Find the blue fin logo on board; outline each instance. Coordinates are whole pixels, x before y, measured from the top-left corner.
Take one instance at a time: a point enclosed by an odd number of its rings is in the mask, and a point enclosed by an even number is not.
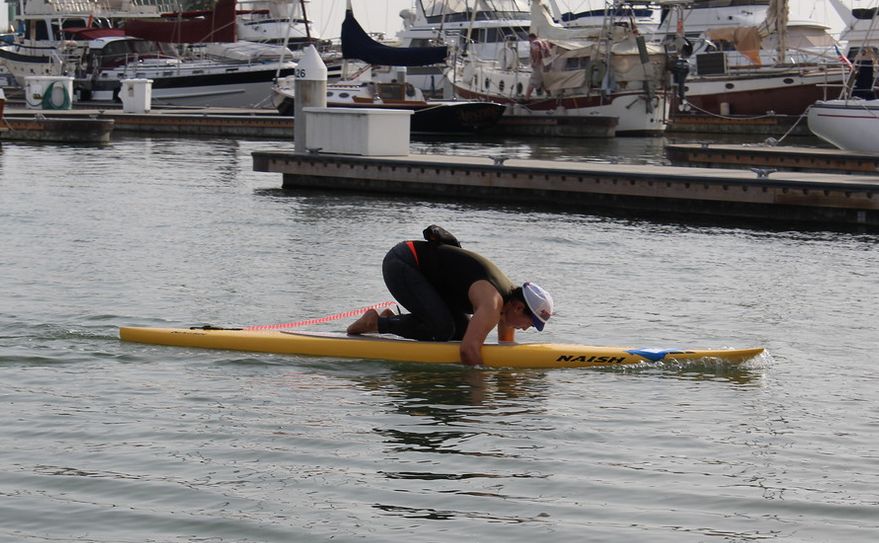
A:
[[[657,362],[663,360],[668,354],[680,354],[686,352],[676,349],[652,349],[635,349],[626,351],[627,353],[639,356],[653,362]]]

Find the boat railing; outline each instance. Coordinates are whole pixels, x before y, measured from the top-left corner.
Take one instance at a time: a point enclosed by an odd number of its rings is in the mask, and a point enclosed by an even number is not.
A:
[[[147,0],[30,0],[25,6],[25,15],[59,15],[57,14],[92,16],[127,16],[131,17],[157,15],[160,11],[158,2]]]

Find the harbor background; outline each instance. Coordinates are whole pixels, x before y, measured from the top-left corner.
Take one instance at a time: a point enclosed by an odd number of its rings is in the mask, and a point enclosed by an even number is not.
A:
[[[0,454],[0,541],[446,541],[462,537],[483,541],[872,541],[879,528],[879,395],[874,367],[879,349],[876,278],[879,235],[868,233],[563,212],[520,206],[280,189],[281,176],[252,172],[251,151],[292,148],[292,141],[116,136],[105,146],[4,143],[0,156],[0,290],[1,425],[6,439]],[[494,259],[514,280],[535,280],[554,293],[558,313],[543,333],[523,332],[519,340],[667,347],[766,346],[768,355],[739,367],[710,364],[598,370],[499,371],[154,347],[119,342],[117,326],[261,325],[317,317],[388,300],[378,269],[385,250],[431,223],[443,225],[469,247]],[[415,141],[413,152],[658,164],[667,139]],[[342,330],[346,321],[318,326],[319,330]]]

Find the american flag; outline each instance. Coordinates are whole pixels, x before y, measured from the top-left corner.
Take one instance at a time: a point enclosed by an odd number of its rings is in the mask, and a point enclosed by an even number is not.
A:
[[[846,55],[843,54],[840,50],[837,45],[834,44],[834,47],[840,61],[844,63],[849,69],[853,69],[853,66],[851,62]]]

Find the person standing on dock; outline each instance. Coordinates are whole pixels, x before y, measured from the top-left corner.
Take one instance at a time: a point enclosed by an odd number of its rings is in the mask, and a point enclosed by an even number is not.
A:
[[[526,100],[530,99],[532,92],[539,89],[545,90],[544,85],[545,60],[551,56],[550,44],[545,40],[539,39],[535,34],[531,33],[527,36],[530,43],[530,61],[532,69],[527,89],[525,95]]]
[[[380,314],[372,308],[347,328],[347,334],[388,333],[411,339],[425,341],[461,341],[460,352],[462,362],[468,365],[482,364],[481,348],[491,330],[498,327],[498,341],[513,342],[516,329],[525,330],[532,326],[541,332],[553,311],[553,300],[549,293],[534,283],[528,282],[516,287],[497,266],[481,255],[461,248],[454,236],[433,224],[424,231],[425,241],[404,241],[393,247],[385,256],[382,267],[384,280],[392,296],[411,313],[397,315],[387,309]]]

